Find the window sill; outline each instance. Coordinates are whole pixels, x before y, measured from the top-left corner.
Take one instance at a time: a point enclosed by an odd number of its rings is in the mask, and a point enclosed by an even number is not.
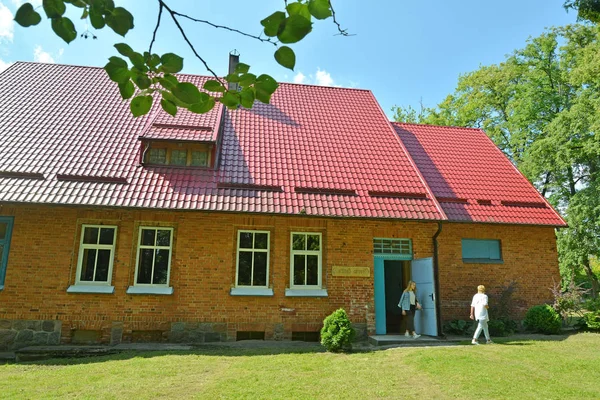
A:
[[[128,294],[140,294],[163,295],[172,295],[174,291],[173,287],[163,287],[141,286],[129,286],[126,292]]]
[[[89,293],[110,294],[114,294],[114,286],[100,285],[72,285],[67,289],[67,293]]]
[[[474,259],[464,258],[462,259],[463,263],[469,263],[488,264],[503,264],[503,260],[480,259]]]
[[[327,289],[292,289],[286,288],[285,293],[285,297],[328,297]]]
[[[235,296],[273,296],[274,294],[273,289],[269,288],[259,288],[241,287],[236,288],[230,288],[230,295]]]

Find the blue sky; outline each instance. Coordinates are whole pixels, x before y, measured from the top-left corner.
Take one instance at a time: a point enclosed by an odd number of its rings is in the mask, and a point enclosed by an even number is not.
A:
[[[254,73],[267,73],[282,81],[355,87],[372,90],[386,113],[390,116],[393,105],[433,106],[454,90],[459,75],[489,64],[501,62],[507,54],[524,45],[528,37],[540,35],[546,27],[575,23],[576,13],[565,13],[562,0],[510,0],[498,1],[466,0],[431,0],[419,1],[397,0],[333,0],[339,22],[356,36],[346,37],[335,35],[337,31],[331,20],[317,21],[311,34],[293,47],[298,57],[294,72],[280,67],[273,59],[274,46],[222,30],[187,22],[182,23],[195,47],[217,74],[226,74],[229,50],[236,49],[241,53],[241,61],[251,65]],[[52,62],[80,65],[103,66],[111,55],[117,55],[112,43],[125,42],[140,52],[148,49],[158,10],[157,2],[153,0],[115,0],[116,4],[128,8],[135,17],[135,28],[123,38],[106,29],[96,32],[97,40],[79,38],[68,45],[51,32],[49,21],[44,19],[40,25],[26,29],[14,24],[12,18],[22,0],[0,0],[0,69],[17,60]],[[171,8],[194,17],[229,26],[254,34],[261,33],[260,20],[283,7],[283,0],[166,0]],[[194,57],[167,15],[163,14],[163,19],[154,49],[156,53],[174,52],[185,57],[184,73],[207,74],[201,62]],[[73,13],[78,33],[89,28]],[[30,0],[37,7],[42,0]]]

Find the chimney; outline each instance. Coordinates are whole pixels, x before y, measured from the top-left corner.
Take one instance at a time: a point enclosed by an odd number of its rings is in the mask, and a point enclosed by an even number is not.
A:
[[[233,74],[239,62],[239,58],[240,54],[234,49],[233,51],[229,53],[229,69],[228,73]],[[233,83],[229,82],[228,85],[228,89],[231,90],[235,90],[235,91],[239,90],[239,86],[238,83]]]

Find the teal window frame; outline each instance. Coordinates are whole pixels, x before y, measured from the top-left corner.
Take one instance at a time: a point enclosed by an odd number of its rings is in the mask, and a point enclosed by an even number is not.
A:
[[[10,245],[12,235],[12,231],[14,222],[14,217],[6,217],[0,216],[0,223],[7,223],[7,230],[4,238],[0,240],[0,245],[2,245],[4,250],[1,258],[0,259],[0,290],[3,290],[5,281],[5,277],[7,268]]]
[[[501,239],[468,239],[466,238],[461,240],[462,254],[463,263],[503,263]]]

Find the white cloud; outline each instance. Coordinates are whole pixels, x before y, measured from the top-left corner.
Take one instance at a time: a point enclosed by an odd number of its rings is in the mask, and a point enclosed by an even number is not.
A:
[[[0,59],[0,72],[4,71],[7,68],[11,65],[13,64],[9,62],[6,62]]]
[[[309,84],[321,86],[334,86],[338,87],[341,85],[336,84],[330,73],[325,70],[320,70],[322,69],[318,68],[315,74],[304,75],[300,70],[293,78],[293,83],[305,84]]]
[[[42,47],[38,44],[34,49],[34,61],[38,62],[49,63],[55,63],[55,62],[54,58],[50,55],[50,53],[43,51]]]
[[[293,81],[294,83],[301,84],[306,82],[306,76],[301,72],[299,72],[294,76]]]
[[[0,3],[0,43],[5,42],[12,42],[13,40],[14,22],[13,18],[14,18],[12,13],[4,4]]]
[[[12,0],[12,2],[17,9],[24,3],[27,2],[31,3],[35,10],[36,6],[37,7],[42,5],[43,0]]]
[[[315,82],[316,85],[323,86],[332,86],[334,85],[334,81],[330,74],[327,71],[318,69],[316,73]]]

